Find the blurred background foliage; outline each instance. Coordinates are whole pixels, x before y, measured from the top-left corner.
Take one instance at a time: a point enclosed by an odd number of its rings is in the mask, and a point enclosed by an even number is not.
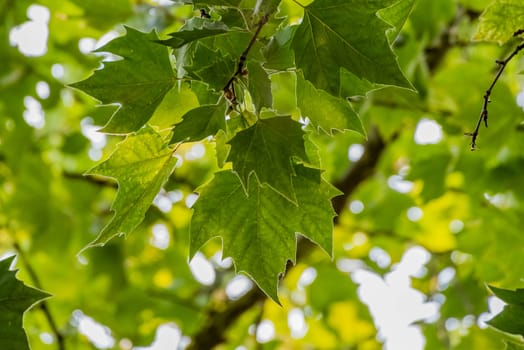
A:
[[[386,145],[373,174],[353,192],[335,227],[335,256],[333,262],[317,248],[305,256],[282,280],[279,291],[282,307],[267,299],[249,306],[228,329],[224,329],[222,349],[380,349],[385,341],[392,350],[401,335],[406,343],[404,349],[460,349],[499,349],[506,336],[486,327],[485,322],[501,303],[489,293],[485,283],[505,288],[522,287],[524,274],[523,192],[524,155],[523,120],[522,76],[524,60],[516,58],[493,91],[489,127],[481,131],[478,150],[472,153],[464,133],[472,130],[479,114],[483,95],[497,69],[494,60],[509,55],[515,43],[500,46],[472,41],[479,15],[490,1],[474,0],[418,0],[408,22],[393,45],[403,70],[419,92],[390,88],[380,89],[353,103],[368,131],[376,127]],[[220,259],[220,241],[207,244],[190,266],[188,259],[188,231],[195,188],[209,180],[216,169],[215,144],[207,141],[180,146],[176,153],[180,161],[177,170],[156,199],[139,228],[126,239],[116,239],[103,248],[76,255],[109,222],[116,186],[113,181],[82,177],[84,172],[106,157],[121,138],[95,132],[112,116],[112,107],[94,108],[97,102],[65,85],[85,78],[100,65],[101,57],[90,52],[123,32],[122,23],[143,31],[157,30],[161,38],[180,27],[185,19],[199,15],[198,7],[170,2],[129,0],[108,1],[92,0],[0,0],[0,255],[18,254],[19,278],[54,295],[47,303],[67,349],[126,349],[151,345],[159,350],[162,330],[168,329],[170,345],[182,348],[221,310],[225,310],[251,288],[256,288],[248,279],[235,276],[230,262]],[[325,177],[335,184],[362,155],[365,140],[354,132],[314,135]],[[205,102],[195,89],[172,89],[150,122],[163,129],[178,121],[185,112]],[[39,306],[25,315],[25,327],[34,350],[57,348],[57,335]],[[277,109],[291,114],[296,108],[289,96],[296,82],[283,76],[273,78]],[[290,0],[283,0],[280,9],[282,15],[297,16]],[[20,38],[25,35],[42,49],[36,52],[24,47]],[[403,331],[391,328],[394,324],[405,327]]]

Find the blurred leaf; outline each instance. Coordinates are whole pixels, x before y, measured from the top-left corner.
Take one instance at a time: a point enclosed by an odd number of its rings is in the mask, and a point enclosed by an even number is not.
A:
[[[473,39],[496,42],[499,44],[503,44],[510,40],[515,32],[524,28],[524,4],[519,0],[493,0],[489,6],[484,11],[481,16],[478,28]]]

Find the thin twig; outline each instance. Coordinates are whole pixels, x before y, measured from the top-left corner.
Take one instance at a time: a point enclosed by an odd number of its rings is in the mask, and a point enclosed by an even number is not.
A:
[[[223,89],[225,97],[233,104],[236,104],[236,94],[234,90],[234,82],[237,78],[237,77],[245,74],[245,70],[244,68],[247,57],[249,53],[257,39],[260,33],[263,26],[268,22],[269,18],[268,13],[261,18],[257,24],[257,28],[250,41],[248,45],[241,55],[238,62],[236,71],[226,84]]]
[[[51,313],[46,300],[44,300],[39,303],[39,307],[43,312],[52,331],[56,339],[58,348],[60,350],[66,350],[63,333],[58,329],[57,324]],[[13,245],[16,250],[17,250],[20,260],[24,266],[30,277],[35,287],[43,291],[42,285],[39,278],[20,245],[15,239]]]
[[[515,49],[506,59],[502,60],[498,60],[495,62],[499,65],[499,69],[492,82],[488,89],[486,91],[483,97],[483,103],[481,112],[475,128],[473,132],[465,133],[466,136],[470,136],[472,138],[471,143],[471,150],[476,150],[476,142],[479,134],[479,130],[483,121],[486,128],[488,127],[488,105],[491,101],[490,100],[490,96],[494,87],[502,74],[507,65],[520,51],[524,49],[524,42],[515,48]],[[520,31],[515,32],[519,33]]]

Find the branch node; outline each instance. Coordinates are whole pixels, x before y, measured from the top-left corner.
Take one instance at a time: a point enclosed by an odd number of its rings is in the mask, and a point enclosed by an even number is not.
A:
[[[506,59],[502,60],[498,59],[495,61],[499,68],[492,82],[488,88],[485,92],[483,98],[483,103],[479,118],[477,122],[476,126],[473,132],[464,133],[465,135],[472,138],[471,143],[471,149],[474,150],[476,149],[476,141],[478,137],[480,128],[482,121],[487,129],[488,125],[488,106],[490,102],[491,104],[490,96],[494,87],[498,81],[508,63],[522,50],[524,49],[524,41],[514,49],[514,50]],[[514,36],[524,34],[524,29],[520,29],[514,33]]]
[[[518,30],[513,33],[513,37],[516,37],[521,35],[524,34],[524,29],[520,29]]]
[[[247,47],[242,53],[239,58],[236,71],[226,84],[223,89],[224,95],[231,105],[238,105],[236,94],[234,90],[234,83],[238,76],[242,76],[247,74],[247,71],[244,67],[246,61],[249,53],[257,39],[260,33],[263,26],[268,22],[269,18],[269,14],[266,14],[258,21],[255,33],[253,35]]]

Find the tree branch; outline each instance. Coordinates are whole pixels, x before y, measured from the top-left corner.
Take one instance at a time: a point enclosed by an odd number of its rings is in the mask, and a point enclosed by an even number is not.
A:
[[[57,346],[59,350],[66,350],[64,337],[62,333],[58,328],[57,324],[51,313],[46,300],[44,300],[39,303],[39,307],[42,311],[55,337],[57,342]],[[19,258],[32,280],[35,287],[39,289],[43,290],[42,285],[35,271],[21,247],[17,241],[13,238],[14,242],[13,243],[14,248],[17,250]]]
[[[465,18],[472,22],[480,16],[480,12],[470,9],[462,7],[459,7],[456,14],[441,33],[439,37],[436,41],[439,44],[426,47],[424,51],[425,53],[425,58],[427,67],[430,72],[434,72],[438,68],[444,57],[449,51],[451,49],[455,47],[464,47],[474,45],[471,41],[464,41],[457,38],[458,28],[460,27],[461,21]]]
[[[480,115],[475,128],[473,132],[464,133],[466,136],[470,136],[472,138],[471,143],[471,150],[476,150],[476,142],[479,134],[479,130],[483,121],[486,128],[488,127],[488,105],[491,101],[490,100],[490,96],[494,87],[502,74],[507,65],[520,51],[524,49],[524,42],[515,48],[513,52],[504,60],[497,60],[496,62],[499,66],[498,72],[496,74],[491,84],[486,91],[483,97],[483,103]],[[515,32],[515,36],[520,35],[520,31]]]
[[[236,104],[236,95],[233,84],[237,77],[245,74],[244,69],[245,64],[248,55],[253,46],[257,39],[263,26],[267,23],[269,19],[269,15],[265,14],[259,21],[256,28],[255,32],[248,45],[241,55],[238,62],[236,71],[226,84],[223,89],[225,97],[233,104]]]
[[[332,201],[334,209],[337,214],[334,222],[337,223],[338,219],[344,208],[350,196],[360,184],[372,175],[386,144],[379,132],[377,126],[372,126],[368,135],[367,143],[366,141],[363,156],[351,166],[344,177],[334,184],[343,194],[343,195],[334,198]],[[393,140],[396,139],[397,135],[393,135]]]
[[[224,335],[226,330],[245,312],[255,306],[262,307],[267,297],[259,288],[254,287],[243,296],[235,301],[232,301],[227,304],[216,307],[210,309],[207,315],[207,324],[197,333],[193,335],[192,340],[188,350],[205,350],[210,349],[222,343],[226,340]],[[346,206],[348,199],[358,186],[372,175],[377,164],[387,144],[380,134],[376,127],[372,127],[368,136],[368,139],[364,146],[364,152],[361,158],[351,166],[345,176],[334,185],[343,192],[342,196],[334,198],[333,202],[333,206],[337,216],[341,214]],[[297,261],[303,259],[311,251],[314,246],[306,239],[299,240]],[[288,270],[292,268],[292,264],[288,264]],[[338,222],[337,217],[334,222]]]

